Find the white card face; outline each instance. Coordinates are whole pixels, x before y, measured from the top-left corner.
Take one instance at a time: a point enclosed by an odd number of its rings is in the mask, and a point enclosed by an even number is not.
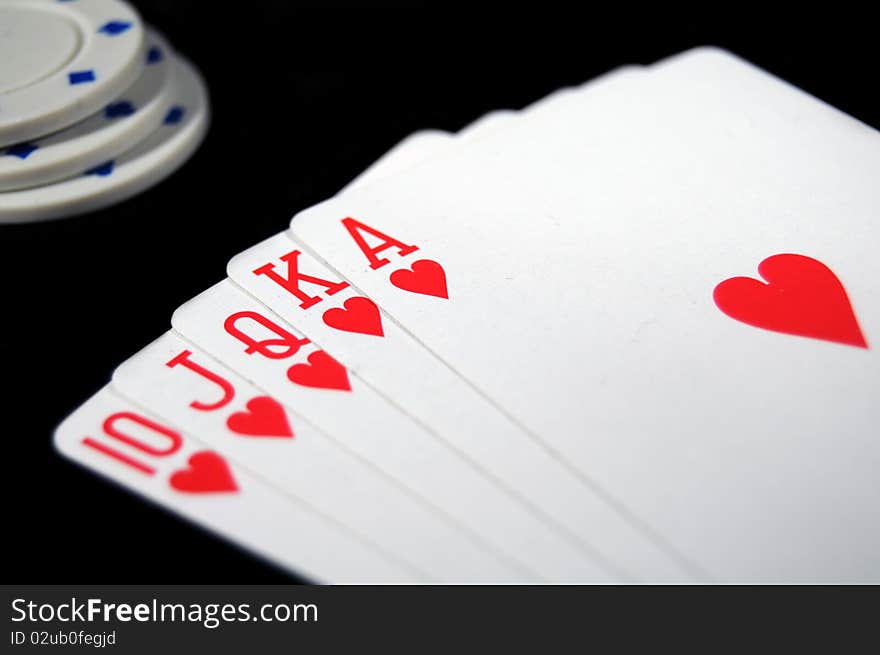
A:
[[[166,333],[115,370],[112,385],[117,392],[199,439],[231,461],[237,462],[300,502],[339,522],[379,549],[419,572],[423,579],[441,582],[513,582],[520,576],[411,493],[313,427],[308,422],[173,332]]]
[[[499,139],[488,138],[369,188],[328,201],[293,218],[292,233],[429,348],[703,569],[720,580],[880,580],[880,452],[875,427],[880,417],[880,361],[873,343],[880,331],[880,259],[874,254],[880,211],[880,140],[874,131],[727,54],[703,49],[671,62],[620,93],[591,92],[588,102],[567,102],[551,115],[537,116]]]
[[[375,305],[308,254],[304,254],[285,232],[240,253],[230,261],[227,271],[231,279],[310,340],[328,352],[367,383],[473,462],[523,503],[607,561],[624,576],[652,580],[680,579],[686,571],[675,559],[631,525],[576,474],[548,450],[385,315]]]
[[[477,467],[390,403],[340,363],[230,281],[223,280],[178,309],[171,318],[174,330],[290,408],[342,445],[402,484],[517,568],[523,580],[536,579],[553,581],[604,580],[617,579],[586,550],[485,477]],[[405,366],[405,362],[388,362],[389,366]]]
[[[420,582],[423,578],[352,535],[346,528],[297,503],[204,444],[130,402],[105,387],[74,412],[56,430],[53,443],[65,456],[171,511],[266,558],[283,567],[322,582],[337,583]]]

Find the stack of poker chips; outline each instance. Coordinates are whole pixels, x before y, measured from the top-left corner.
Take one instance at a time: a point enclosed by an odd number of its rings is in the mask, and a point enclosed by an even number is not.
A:
[[[134,8],[117,0],[0,0],[0,223],[18,223],[58,218],[92,211],[114,204],[153,186],[180,167],[195,151],[205,135],[209,121],[209,105],[206,88],[199,74],[154,28],[144,25]]]

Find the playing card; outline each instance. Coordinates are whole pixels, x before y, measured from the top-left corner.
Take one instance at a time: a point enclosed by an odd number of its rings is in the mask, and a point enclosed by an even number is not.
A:
[[[178,309],[171,319],[176,332],[231,368],[347,448],[405,486],[473,536],[520,570],[523,580],[532,576],[551,581],[600,581],[617,579],[591,552],[569,538],[487,478],[467,459],[390,403],[333,357],[332,352],[323,350],[228,280],[221,281]],[[455,416],[460,409],[449,403],[446,411]],[[406,362],[388,362],[388,366],[406,367]]]
[[[416,582],[426,580],[413,570],[395,562],[374,547],[360,540],[344,526],[291,499],[196,439],[124,399],[106,387],[81,406],[56,429],[54,443],[62,454],[169,510],[282,566],[318,581],[340,583],[377,582]],[[173,543],[163,543],[164,552],[173,553]]]
[[[299,502],[335,519],[375,546],[419,572],[424,579],[449,582],[509,582],[522,578],[475,542],[402,487],[329,438],[299,416],[173,332],[168,332],[118,367],[113,375],[112,386],[122,395],[147,408],[171,424],[198,438],[230,461],[241,464]]]
[[[296,238],[432,352],[461,374],[627,511],[712,576],[726,580],[867,580],[880,578],[880,453],[874,439],[880,367],[871,344],[880,330],[880,264],[871,249],[878,236],[880,145],[876,132],[743,62],[717,50],[700,50],[666,63],[634,84],[592,90],[588,101],[567,100],[550,114],[537,114],[495,137],[491,135],[352,194],[345,194],[294,217],[291,228]]]

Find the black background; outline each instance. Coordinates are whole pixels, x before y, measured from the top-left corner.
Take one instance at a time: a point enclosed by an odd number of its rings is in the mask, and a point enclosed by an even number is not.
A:
[[[145,20],[161,29],[206,75],[215,117],[205,145],[184,168],[156,188],[111,209],[78,218],[25,226],[0,226],[2,409],[5,578],[20,583],[215,583],[291,581],[288,576],[57,457],[51,446],[51,431],[64,416],[109,380],[112,368],[168,329],[172,310],[225,275],[225,262],[235,253],[284,228],[293,213],[330,196],[406,135],[423,127],[455,131],[491,109],[522,107],[559,87],[577,84],[621,64],[651,62],[690,47],[712,43],[729,49],[874,126],[880,125],[876,72],[878,57],[868,19],[837,6],[823,6],[822,15],[810,16],[803,7],[796,14],[770,15],[769,10],[711,4],[711,11],[679,13],[626,7],[617,15],[565,11],[544,4],[536,8],[435,6],[416,9],[307,10],[286,2],[135,1]]]

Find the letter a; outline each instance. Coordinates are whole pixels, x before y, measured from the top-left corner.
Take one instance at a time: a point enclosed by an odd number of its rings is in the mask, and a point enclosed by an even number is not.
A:
[[[389,263],[389,259],[379,259],[377,254],[391,247],[397,247],[399,256],[405,256],[419,249],[413,245],[407,245],[391,237],[352,218],[348,217],[341,221],[359,248],[367,258],[371,268],[375,270]],[[383,241],[372,249],[367,243],[361,232],[369,234]]]

